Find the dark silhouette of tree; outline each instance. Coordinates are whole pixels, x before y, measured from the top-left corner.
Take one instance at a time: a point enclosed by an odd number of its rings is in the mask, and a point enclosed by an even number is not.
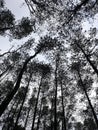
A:
[[[32,107],[34,107],[36,101],[35,94],[34,92],[28,102],[28,109],[25,122],[24,125],[25,130],[26,129],[29,118],[30,115],[29,115]]]
[[[6,95],[7,95],[13,87],[13,81],[7,80],[1,84],[0,93],[0,101],[1,103],[3,98],[4,100],[5,96]],[[2,88],[2,86],[3,86],[3,87]]]
[[[84,120],[84,125],[83,130],[87,130],[85,129],[89,130],[93,130],[96,129],[95,124],[95,123],[92,118],[88,118]]]
[[[37,111],[37,107],[40,93],[41,89],[42,86],[45,78],[45,76],[49,75],[51,71],[49,66],[44,64],[39,64],[38,67],[39,72],[41,76],[41,77],[38,90],[37,97],[35,105],[33,119],[32,126],[31,130],[34,130],[34,125]],[[36,70],[37,70],[37,69],[36,68]]]
[[[58,53],[56,57],[55,68],[55,94],[54,107],[54,130],[57,130],[57,87],[58,89],[57,76],[58,64],[59,60],[59,56]]]
[[[83,124],[80,122],[76,122],[75,126],[75,130],[82,130],[83,128]]]
[[[23,92],[24,88],[22,87],[21,87],[16,95],[13,100],[11,105],[10,105],[8,109],[10,109],[6,111],[9,111],[4,114],[5,115],[4,120],[4,124],[2,128],[2,130],[7,130],[15,128],[14,127],[14,120],[16,119],[17,115],[17,113],[19,109],[18,109],[21,103],[22,99]]]
[[[98,75],[98,71],[97,67],[98,61],[97,29],[92,27],[89,31],[87,36],[85,35],[83,24],[85,20],[95,19],[96,15],[98,12],[98,4],[97,0],[90,1],[90,0],[71,1],[67,0],[49,0],[45,1],[41,0],[25,0],[25,4],[26,3],[31,14],[30,17],[23,16],[23,18],[17,21],[11,11],[5,7],[5,2],[2,0],[0,0],[0,36],[9,36],[11,40],[16,39],[21,39],[24,37],[26,37],[33,32],[39,35],[39,42],[37,43],[37,39],[30,39],[26,42],[16,48],[12,46],[8,51],[0,53],[0,111],[2,130],[24,130],[28,128],[32,130],[41,130],[39,129],[48,130],[69,130],[73,129],[86,130],[92,130],[97,129],[98,125],[98,121],[96,112],[97,107],[97,103],[93,103],[96,99],[94,97],[94,101],[90,99],[89,92],[91,92],[93,88],[93,83],[95,83],[95,74]],[[45,62],[41,63],[35,59],[40,53],[46,58]],[[82,123],[77,121],[75,116],[81,116]],[[50,64],[52,67],[51,76],[50,75]],[[78,106],[78,102],[82,104],[82,107]],[[97,93],[97,89],[93,90]],[[80,94],[78,99],[78,94]],[[46,64],[47,61],[49,64]],[[85,104],[86,108],[83,105]],[[48,34],[49,36],[45,35]]]
[[[4,7],[5,8],[1,9],[0,14],[0,35],[2,35],[6,34],[6,31],[9,31],[9,35],[13,38],[18,39],[20,39],[27,36],[28,35],[33,31],[34,23],[32,24],[30,19],[28,17],[24,17],[19,21],[17,25],[16,24],[15,18],[11,11]],[[0,5],[4,6],[3,2],[1,1]]]
[[[13,130],[25,130],[25,128],[19,125]]]
[[[14,16],[11,12],[10,10],[5,9],[1,11],[0,12],[0,34],[4,33],[5,30],[1,28],[9,28],[9,26],[13,26],[14,24],[14,20],[15,20]]]
[[[2,103],[1,102],[0,109],[0,117],[2,115],[8,105],[12,99],[13,97],[16,93],[20,85],[23,74],[26,69],[27,65],[31,59],[35,58],[37,55],[38,54],[42,52],[43,52],[53,49],[54,46],[55,48],[57,40],[55,39],[53,39],[49,37],[47,38],[46,36],[45,39],[42,39],[35,49],[35,53],[32,57],[31,55],[28,59],[27,58],[23,64],[23,67],[22,67],[18,76],[16,84],[13,90],[12,89],[12,93],[11,91]]]
[[[81,111],[82,118],[83,116],[84,118],[82,129],[85,129],[83,130],[88,129],[92,129],[90,130],[95,129],[97,129],[96,125],[94,121],[93,115],[91,111],[90,106],[88,105],[85,110]]]
[[[90,53],[89,55],[87,54],[86,54],[85,50],[80,46],[82,45],[80,45],[78,40],[75,40],[74,42],[84,55],[87,61],[90,65],[96,74],[98,75],[98,70],[96,66],[94,64],[90,59],[90,55],[89,57]]]
[[[63,89],[64,91],[63,86],[63,80],[66,80],[67,78],[68,77],[65,78],[66,73],[65,75],[64,70],[60,70],[59,73],[59,80],[61,88],[61,96],[62,100],[61,98],[62,102],[62,112],[63,116],[62,123],[62,130],[66,130],[66,124],[65,111],[64,100],[64,96]]]
[[[42,115],[42,98],[41,100],[39,112],[39,114],[37,122],[37,128],[35,129],[39,130],[40,120],[40,119]]]
[[[32,47],[34,43],[34,39],[30,39],[22,45],[18,47],[16,48],[18,49],[15,49],[11,50],[11,48],[6,52],[2,54],[1,55],[2,60],[1,65],[1,69],[0,67],[1,71],[0,76],[2,82],[2,78],[6,75],[7,77],[11,72],[12,74],[14,70],[14,74],[13,77],[16,77],[17,74],[16,74],[20,69],[20,68],[22,65],[22,59],[26,59],[24,58],[28,57],[29,53],[28,53]]]
[[[25,89],[25,90],[22,101],[19,112],[18,113],[16,120],[14,130],[18,124],[18,122],[21,112],[23,108],[24,103],[26,99],[27,94],[29,86],[32,76],[32,71],[31,71],[28,81],[27,80],[28,83]]]
[[[76,71],[77,74],[79,79],[78,80],[78,86],[81,86],[83,90],[88,101],[88,103],[92,111],[92,113],[94,117],[95,123],[96,121],[96,125],[98,128],[98,121],[96,113],[93,107],[90,99],[88,95],[86,86],[88,82],[88,81],[85,80],[85,82],[83,81],[81,75],[80,71],[81,65],[80,63],[73,63],[72,65],[72,69]]]

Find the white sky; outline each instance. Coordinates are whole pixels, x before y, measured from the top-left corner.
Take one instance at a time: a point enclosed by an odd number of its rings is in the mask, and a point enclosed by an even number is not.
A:
[[[15,15],[16,19],[20,19],[24,16],[28,16],[27,17],[29,16],[29,11],[25,3],[24,4],[24,0],[5,0],[6,4],[4,5],[8,8],[11,9],[12,13]]]

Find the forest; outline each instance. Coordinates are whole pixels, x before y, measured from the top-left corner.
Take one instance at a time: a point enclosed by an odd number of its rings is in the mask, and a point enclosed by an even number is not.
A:
[[[10,42],[14,40],[20,41],[25,38],[24,42],[15,46],[11,46],[8,50],[4,52],[0,49],[0,130],[98,130],[98,64],[98,0],[21,0],[28,10],[30,15],[27,18],[25,15],[19,20],[17,20],[12,12],[6,5],[6,0],[0,0],[0,37],[8,37]],[[87,29],[87,21],[91,25],[89,29]],[[0,46],[3,44],[7,44],[0,42]],[[97,21],[95,26],[94,20]],[[37,37],[34,36],[36,33]],[[86,26],[83,24],[86,23]]]

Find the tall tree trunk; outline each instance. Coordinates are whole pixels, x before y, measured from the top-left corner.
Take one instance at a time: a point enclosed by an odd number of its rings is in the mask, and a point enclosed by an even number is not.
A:
[[[24,126],[25,130],[26,129],[29,116],[29,115],[31,108],[31,103],[28,109],[26,118]]]
[[[15,106],[15,101],[14,101],[8,113],[7,117],[3,126],[2,129],[3,130],[5,129],[5,126],[9,120],[10,114],[11,116],[11,111],[12,111],[14,104]]]
[[[12,120],[14,120],[14,117],[19,104],[20,100],[18,100],[18,102],[16,104],[15,109],[11,117]],[[11,129],[9,128],[12,127],[13,124],[10,122],[8,125],[7,130]]]
[[[41,108],[42,110],[42,100],[41,98],[40,110],[39,111],[39,115],[37,123],[37,129],[35,130],[39,130],[40,120],[42,114],[41,110],[42,112]]]
[[[50,129],[53,130],[53,119],[52,121],[53,113],[52,115],[53,107],[53,99],[52,97],[51,105],[51,109],[50,122]]]
[[[34,111],[33,120],[31,130],[34,130],[35,119],[36,117],[37,108],[39,97],[40,92],[42,83],[42,81],[43,75],[41,78],[40,85],[39,85],[37,97],[35,106]]]
[[[86,97],[88,101],[90,107],[92,111],[93,116],[96,123],[97,129],[98,127],[98,120],[96,114],[96,112],[95,112],[90,99],[89,98],[89,97],[84,84],[82,80],[80,72],[78,72],[78,74],[82,87]]]
[[[14,129],[17,127],[18,122],[21,112],[23,108],[24,103],[26,98],[29,86],[32,76],[32,73],[30,73],[30,74],[27,86],[26,86],[24,95],[23,100],[21,104],[20,109],[17,116]]]
[[[60,83],[61,81],[61,92],[62,104],[62,109],[63,115],[63,119],[62,123],[64,124],[61,126],[65,128],[62,128],[62,130],[66,130],[66,124],[65,111],[64,106],[64,102],[63,97],[64,99],[63,92],[62,79],[61,79]]]
[[[57,87],[58,85],[57,80],[57,76],[58,64],[58,60],[56,58],[56,62],[55,75],[55,95],[54,99],[55,97],[54,106],[54,130],[57,130]],[[57,56],[57,58],[58,58],[58,57]]]
[[[44,120],[43,124],[44,122],[43,126],[43,130],[46,130],[46,116],[45,116]]]
[[[18,90],[19,89],[22,77],[25,70],[29,61],[35,57],[36,57],[36,55],[40,52],[35,53],[33,56],[32,56],[27,59],[24,63],[22,68],[18,76],[16,84],[14,88],[7,96],[1,104],[0,107],[0,116],[1,116],[7,107],[10,102],[11,101]]]
[[[92,68],[97,75],[98,75],[98,71],[97,67],[93,64],[89,57],[85,52],[81,46],[77,43],[75,43],[82,52],[84,55],[86,59],[89,63]]]

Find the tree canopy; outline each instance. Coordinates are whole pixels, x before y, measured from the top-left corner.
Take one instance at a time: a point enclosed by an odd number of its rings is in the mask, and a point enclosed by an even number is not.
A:
[[[17,46],[13,46],[5,52],[1,52],[0,57],[0,126],[1,130],[73,130],[71,129],[80,130],[98,130],[98,90],[97,86],[98,70],[98,37],[97,26],[91,26],[88,31],[83,25],[84,21],[87,25],[87,22],[93,21],[92,24],[94,24],[95,18],[98,17],[98,0],[24,0],[23,4],[28,7],[30,14],[28,17],[24,16],[19,20],[17,20],[11,10],[6,7],[6,1],[0,0],[0,35],[3,37],[8,37],[12,39],[11,42],[17,38],[17,42],[25,38],[22,44]],[[42,55],[44,57],[44,61],[39,59]],[[35,33],[38,37],[33,37]]]

